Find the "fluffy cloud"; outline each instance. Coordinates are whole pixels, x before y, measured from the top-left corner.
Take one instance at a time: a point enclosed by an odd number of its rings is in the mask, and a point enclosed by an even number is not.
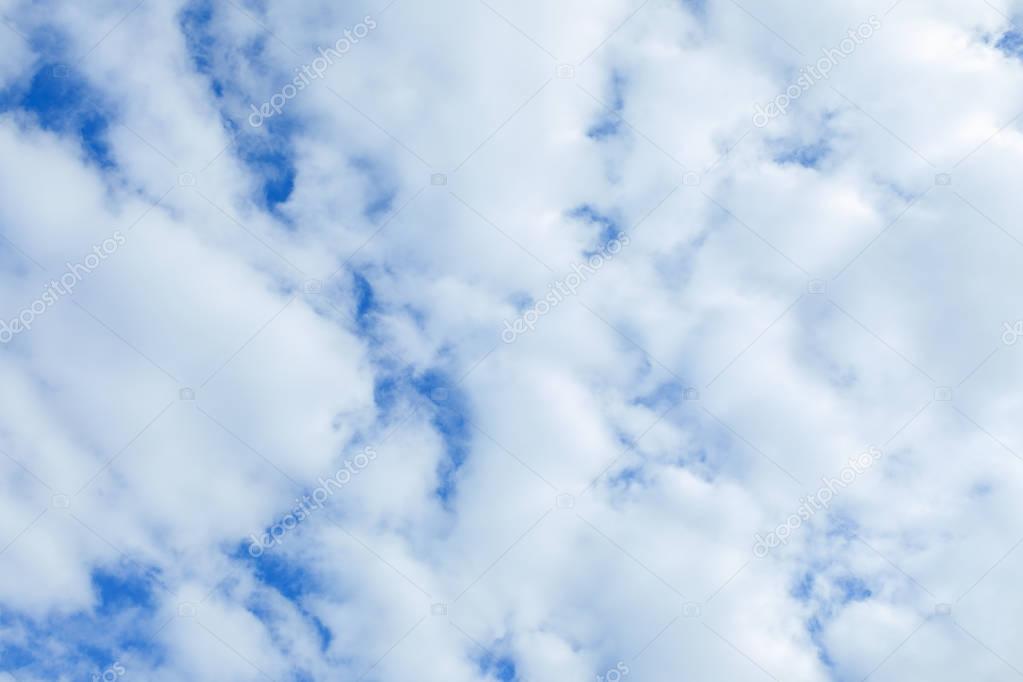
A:
[[[383,2],[377,6],[208,0],[72,3],[0,1],[0,342],[0,667],[6,679],[391,680],[737,679],[1016,679],[1023,665],[1014,643],[1023,434],[1017,426],[1022,238],[1013,214],[1023,100],[1023,7],[1014,2],[741,3],[734,0]],[[870,467],[849,468],[862,453],[873,453]]]

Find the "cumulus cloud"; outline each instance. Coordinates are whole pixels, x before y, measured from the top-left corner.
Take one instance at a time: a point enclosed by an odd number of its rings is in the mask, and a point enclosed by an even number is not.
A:
[[[13,680],[506,680],[1017,679],[1023,670],[1016,640],[1023,436],[1018,427],[1023,239],[1014,210],[1023,103],[1023,6],[1014,1],[859,0],[802,6],[732,0],[380,2],[154,0],[81,3],[0,1],[0,490],[0,676]]]

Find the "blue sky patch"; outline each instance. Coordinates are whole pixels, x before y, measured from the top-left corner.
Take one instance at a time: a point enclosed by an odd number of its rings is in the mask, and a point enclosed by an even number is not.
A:
[[[829,668],[834,668],[834,662],[823,640],[823,637],[825,629],[824,625],[817,616],[812,616],[806,623],[806,628],[814,645],[816,646],[818,658],[822,664]]]
[[[811,144],[795,146],[787,149],[775,156],[774,161],[781,165],[795,164],[807,168],[818,168],[823,161],[828,158],[832,150],[825,140],[820,140]]]
[[[378,310],[378,306],[372,285],[365,275],[360,272],[352,272],[352,291],[354,299],[354,314],[361,333],[369,333],[373,325],[373,315]]]
[[[625,105],[625,88],[626,82],[624,76],[617,70],[612,73],[610,81],[610,101],[605,100],[605,104],[609,107],[610,111],[601,106],[600,116],[596,122],[590,126],[586,133],[589,138],[596,141],[603,141],[611,137],[618,135],[623,124],[622,115]]]
[[[455,491],[457,473],[468,455],[471,438],[470,428],[466,417],[469,408],[467,398],[450,376],[438,367],[418,373],[411,367],[401,364],[391,353],[378,353],[374,363],[378,370],[374,380],[374,402],[383,413],[391,413],[395,407],[404,403],[404,399],[419,403],[431,412],[430,422],[444,441],[446,458],[440,463],[438,473],[440,480],[436,493],[440,500],[447,503]],[[352,293],[354,305],[354,315],[359,333],[365,337],[373,338],[376,332],[375,314],[382,308],[371,282],[363,272],[352,272]]]
[[[622,232],[619,221],[591,204],[582,204],[568,213],[569,217],[595,227],[598,231],[596,247],[592,251],[587,251],[585,255],[589,256],[601,251]]]
[[[155,608],[154,592],[158,576],[153,572],[143,573],[123,570],[117,571],[101,568],[95,570],[92,575],[92,588],[98,600],[97,613],[105,615],[128,608]]]
[[[246,118],[250,112],[246,106],[240,118],[231,111],[224,98],[229,94],[232,101],[259,102],[265,101],[234,88],[219,75],[237,67],[231,60],[243,59],[250,65],[259,66],[266,38],[263,34],[232,52],[229,47],[220,43],[213,29],[217,10],[211,0],[194,0],[181,11],[178,17],[179,27],[184,37],[187,52],[197,73],[206,78],[220,108],[223,124],[230,134],[238,136],[234,147],[237,158],[243,162],[256,177],[258,195],[254,198],[258,204],[277,215],[287,226],[290,222],[275,209],[288,201],[294,189],[297,171],[294,159],[293,138],[298,128],[286,108],[278,115],[265,119],[258,131],[250,126]]]
[[[873,596],[873,592],[862,579],[855,576],[843,576],[835,581],[835,585],[840,592],[843,604],[853,602],[864,601]]]
[[[491,652],[487,652],[479,661],[479,667],[481,672],[490,676],[502,682],[514,682],[518,681],[517,670],[514,660],[510,657],[496,655]]]
[[[471,440],[471,432],[467,417],[469,407],[467,398],[448,375],[438,370],[430,370],[413,380],[416,391],[431,402],[433,406],[432,424],[444,440],[446,459],[441,461],[438,473],[441,480],[435,493],[443,502],[447,503],[456,490],[456,476],[468,456]]]
[[[397,192],[397,187],[395,183],[379,164],[366,157],[358,157],[351,160],[351,165],[363,175],[367,183],[366,193],[368,197],[363,206],[363,214],[369,221],[377,223],[391,213]]]
[[[91,679],[93,674],[99,674],[127,654],[139,659],[159,662],[164,653],[152,640],[154,625],[153,617],[157,608],[157,575],[155,571],[126,565],[96,569],[92,575],[92,584],[97,603],[93,611],[80,611],[73,614],[34,619],[6,612],[0,614],[0,629],[7,634],[0,642],[0,671],[8,671],[15,675],[30,675],[45,679]],[[58,632],[65,656],[43,656],[40,652],[52,650],[45,645]]]
[[[686,394],[686,388],[679,380],[671,379],[659,384],[651,391],[634,399],[632,403],[660,412],[682,401]]]
[[[804,573],[793,587],[790,594],[801,601],[808,601],[812,595],[815,583],[815,577],[812,572],[808,571]]]
[[[294,189],[297,171],[294,161],[292,142],[292,136],[295,131],[295,124],[285,118],[275,117],[264,122],[265,135],[248,134],[244,132],[239,136],[236,147],[238,156],[256,176],[260,194],[256,198],[259,203],[272,211],[289,199]]]
[[[409,366],[387,366],[384,362],[378,368],[379,372],[374,384],[374,396],[377,407],[388,414],[397,406],[404,404],[403,398],[419,404],[421,409],[429,411],[431,424],[443,440],[445,455],[438,467],[439,482],[435,494],[444,504],[448,503],[456,491],[458,473],[468,457],[472,438],[471,428],[468,421],[469,403],[464,393],[444,370],[433,368],[417,374]]]
[[[242,542],[233,557],[248,565],[252,570],[255,577],[263,584],[275,590],[290,601],[297,601],[303,596],[314,590],[317,583],[315,576],[307,569],[304,563],[290,559],[279,546],[271,546],[258,557],[252,557],[248,550],[251,541],[247,540]],[[288,542],[286,537],[282,542]]]
[[[186,49],[192,61],[193,66],[198,73],[209,76],[213,73],[214,51],[216,39],[211,29],[211,24],[213,17],[213,4],[211,0],[195,0],[182,9],[179,15],[179,21],[182,33],[186,42]]]
[[[104,104],[99,92],[92,88],[79,73],[63,63],[54,61],[44,63],[38,67],[28,82],[0,93],[0,111],[20,110],[32,115],[43,129],[65,136],[73,137],[79,142],[84,154],[88,160],[104,169],[109,169],[115,165],[107,137],[112,119],[110,108]]]
[[[1002,35],[995,44],[995,48],[1009,56],[1023,59],[1023,32],[1015,29],[1011,29]]]

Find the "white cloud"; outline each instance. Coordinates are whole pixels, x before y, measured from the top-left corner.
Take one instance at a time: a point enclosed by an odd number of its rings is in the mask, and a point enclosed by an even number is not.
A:
[[[1015,225],[1022,62],[999,43],[1022,8],[1010,2],[735,3],[731,0],[573,3],[458,2],[338,8],[329,3],[166,2],[95,4],[0,2],[9,37],[0,50],[0,318],[10,323],[58,277],[118,230],[125,243],[0,349],[0,668],[21,681],[99,674],[116,661],[140,679],[499,679],[584,679],[627,664],[630,679],[1015,679],[1023,665],[1013,646],[1022,435],[1017,424],[1017,346],[1002,343],[1003,326],[1023,318],[1016,299],[1023,234]],[[754,535],[775,529],[850,458],[874,445],[884,456],[766,558],[753,554]],[[627,232],[631,243],[512,344],[501,342],[501,329],[600,246],[610,233]],[[882,27],[766,127],[754,126],[755,107],[784,92],[800,70],[873,15]],[[248,126],[246,115],[366,15],[378,26],[261,128]],[[246,538],[263,533],[368,444],[379,456],[254,562]]]

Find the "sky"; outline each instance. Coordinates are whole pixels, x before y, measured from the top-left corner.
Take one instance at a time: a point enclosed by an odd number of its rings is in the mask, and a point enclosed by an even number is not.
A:
[[[564,682],[1020,680],[1023,553],[1023,355],[1023,230],[1017,211],[1023,161],[1023,3],[1019,0],[373,0],[0,1],[0,680]]]

